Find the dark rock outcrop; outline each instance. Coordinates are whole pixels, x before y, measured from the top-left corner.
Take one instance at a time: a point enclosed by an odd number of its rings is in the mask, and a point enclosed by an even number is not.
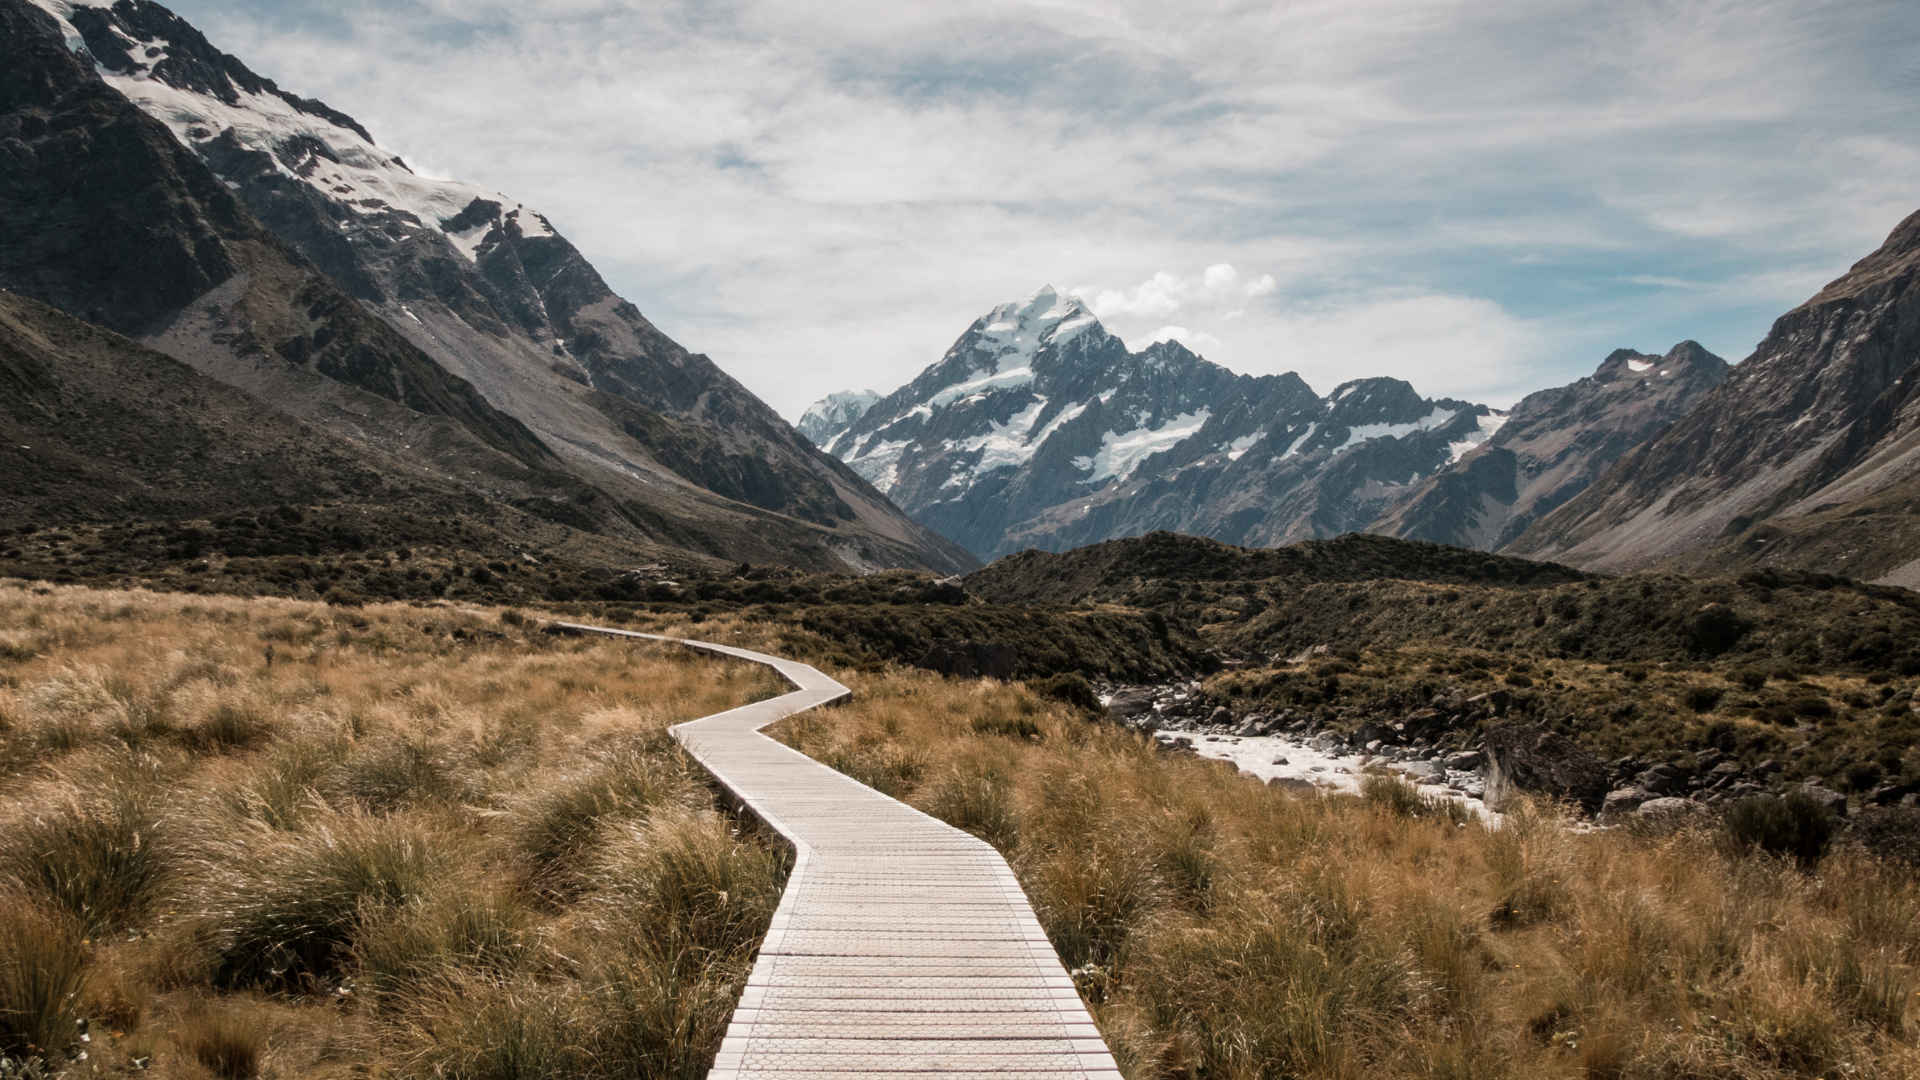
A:
[[[1602,760],[1570,738],[1536,723],[1511,723],[1494,728],[1486,735],[1483,747],[1488,759],[1485,799],[1488,808],[1498,811],[1519,794],[1532,794],[1573,801],[1591,813],[1599,810],[1608,789],[1608,768]]]

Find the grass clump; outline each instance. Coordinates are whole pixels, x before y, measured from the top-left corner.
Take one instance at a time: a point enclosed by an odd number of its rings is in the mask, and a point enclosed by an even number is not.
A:
[[[223,941],[217,979],[224,985],[297,984],[304,978],[325,978],[345,962],[359,925],[427,896],[459,863],[445,836],[436,835],[410,820],[341,813],[293,834],[223,852],[203,901]]]
[[[0,1052],[24,1059],[57,1057],[77,1043],[85,1013],[80,997],[87,973],[80,925],[70,917],[46,910],[19,892],[0,891]]]
[[[0,870],[79,922],[86,934],[99,934],[143,919],[157,900],[171,865],[171,853],[160,829],[161,811],[155,796],[138,788],[91,796],[73,791],[60,803],[14,825],[0,839]]]

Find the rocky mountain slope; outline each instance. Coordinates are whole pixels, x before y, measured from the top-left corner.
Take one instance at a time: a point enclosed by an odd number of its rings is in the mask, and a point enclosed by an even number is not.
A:
[[[1660,357],[1623,349],[1608,356],[1594,374],[1571,384],[1530,394],[1515,406],[1497,432],[1450,467],[1425,480],[1367,531],[1485,550],[1498,550],[1516,538],[1534,521],[1585,490],[1616,460],[1681,417],[1725,377],[1730,365],[1689,340]]]
[[[959,570],[973,559],[908,519],[851,471],[820,453],[718,367],[664,337],[537,214],[477,186],[418,177],[349,117],[274,87],[158,4],[121,0],[110,7],[56,0],[0,0],[0,134],[10,151],[0,162],[0,202],[11,228],[0,240],[0,284],[141,340],[277,407],[530,505],[561,506],[584,527],[740,559],[751,549],[781,561],[838,568],[906,565]]]
[[[1913,514],[1920,509],[1920,343],[1920,213],[1898,224],[1884,245],[1802,305],[1778,319],[1756,352],[1669,429],[1628,454],[1587,490],[1526,530],[1507,551],[1597,568],[1626,569],[1656,564],[1695,569],[1808,564],[1862,578],[1920,584],[1920,532]]]
[[[1423,398],[1407,383],[1392,379],[1358,379],[1320,398],[1296,375],[1245,377],[1206,361],[1174,341],[1131,352],[1077,300],[1046,288],[979,318],[938,362],[826,440],[827,449],[859,471],[917,519],[986,558],[1029,547],[1057,550],[1161,528],[1262,547],[1359,530],[1405,496],[1414,484],[1453,463],[1499,428],[1503,416],[1481,404]]]

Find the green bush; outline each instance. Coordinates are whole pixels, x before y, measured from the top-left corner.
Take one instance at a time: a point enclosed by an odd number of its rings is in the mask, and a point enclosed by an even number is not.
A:
[[[1104,712],[1104,708],[1091,684],[1080,673],[1064,672],[1028,683],[1029,689],[1041,696],[1061,701],[1092,713]]]
[[[1793,792],[1782,798],[1753,797],[1736,801],[1722,818],[1726,836],[1738,850],[1758,850],[1794,858],[1804,865],[1815,863],[1825,851],[1839,827],[1836,814],[1801,792]]]
[[[1724,695],[1722,688],[1697,684],[1686,687],[1680,695],[1682,704],[1692,711],[1699,713],[1709,712],[1716,708]]]

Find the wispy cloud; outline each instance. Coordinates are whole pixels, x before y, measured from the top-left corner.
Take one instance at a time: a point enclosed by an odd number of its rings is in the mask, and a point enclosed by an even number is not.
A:
[[[174,7],[267,75],[356,115],[412,163],[488,183],[546,212],[663,329],[719,362],[789,415],[841,385],[894,386],[934,359],[975,316],[1046,281],[1079,287],[1128,340],[1175,336],[1239,371],[1299,370],[1317,385],[1357,374],[1404,374],[1425,392],[1506,397],[1581,374],[1615,345],[1660,349],[1689,336],[1737,359],[1796,296],[1780,290],[1837,275],[1920,203],[1919,66],[1907,0],[1298,0],[1282,5],[986,0],[964,5],[778,4],[762,0],[342,0],[299,6],[268,0],[179,0]]]

